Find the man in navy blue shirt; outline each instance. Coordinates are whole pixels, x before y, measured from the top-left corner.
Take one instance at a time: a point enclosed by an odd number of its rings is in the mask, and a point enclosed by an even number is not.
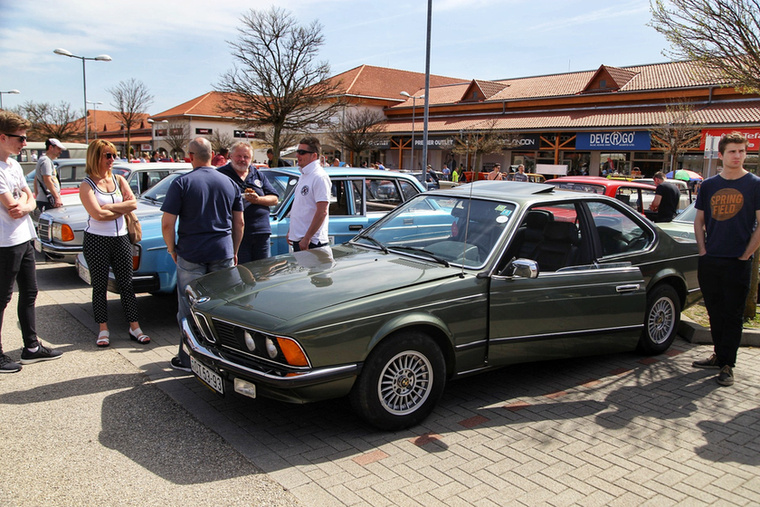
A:
[[[232,179],[239,187],[244,199],[244,233],[238,253],[238,263],[242,264],[254,260],[258,260],[270,257],[271,253],[270,242],[271,231],[270,218],[270,207],[278,204],[278,194],[266,177],[251,164],[252,158],[252,148],[250,144],[244,141],[236,144],[231,149],[229,162],[217,170]]]
[[[237,253],[243,234],[243,206],[239,187],[228,177],[222,174],[210,164],[213,154],[210,142],[201,136],[189,142],[189,158],[194,170],[174,180],[168,189],[162,208],[162,232],[168,251],[177,265],[178,321],[181,330],[183,320],[191,317],[189,304],[183,290],[187,284],[205,274],[234,266],[237,260]],[[171,360],[171,366],[176,369],[190,371],[189,357],[180,338],[179,354]],[[179,223],[175,233],[178,218]]]
[[[719,143],[719,157],[723,163],[723,169],[721,173],[706,180],[702,183],[695,205],[698,211],[694,223],[694,229],[699,251],[698,279],[709,317],[714,353],[707,359],[693,362],[693,367],[721,370],[716,380],[719,385],[730,386],[735,382],[733,372],[742,335],[744,306],[749,290],[751,275],[752,256],[760,245],[760,187],[760,179],[742,167],[747,155],[748,140],[740,133],[736,132],[724,136]]]

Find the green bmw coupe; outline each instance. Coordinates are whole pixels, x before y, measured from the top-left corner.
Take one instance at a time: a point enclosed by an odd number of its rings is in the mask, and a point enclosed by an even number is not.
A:
[[[204,276],[183,289],[192,304],[193,320],[184,322],[184,338],[196,377],[220,394],[238,393],[252,398],[263,397],[298,403],[348,396],[355,410],[372,425],[391,430],[415,425],[431,413],[447,381],[511,364],[639,349],[645,355],[665,352],[676,336],[681,310],[699,299],[696,244],[677,242],[624,203],[604,196],[561,191],[544,184],[492,181],[480,181],[454,188],[423,193],[393,211],[345,244],[273,257]]]

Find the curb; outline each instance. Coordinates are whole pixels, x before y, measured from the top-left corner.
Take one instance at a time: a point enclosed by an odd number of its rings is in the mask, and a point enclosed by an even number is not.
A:
[[[678,330],[678,334],[691,343],[700,344],[712,344],[712,338],[709,329],[704,327],[682,314]],[[760,330],[752,329],[744,329],[742,335],[740,346],[760,347]]]

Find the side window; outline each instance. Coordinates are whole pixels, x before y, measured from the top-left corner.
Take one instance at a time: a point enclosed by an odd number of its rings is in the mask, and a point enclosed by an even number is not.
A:
[[[394,179],[389,179],[367,178],[366,183],[367,190],[366,197],[366,202],[367,212],[377,211],[386,212],[393,209],[402,203],[402,198]]]
[[[620,211],[604,203],[597,202],[588,204],[599,239],[603,256],[607,256],[633,252],[647,248],[653,240],[653,236],[651,232]]]
[[[415,196],[419,194],[419,190],[409,182],[401,180],[399,183],[401,187],[401,191],[405,201],[409,200]]]
[[[367,189],[364,183],[364,180],[352,180],[352,192],[354,204],[354,210],[357,215],[362,215],[364,212],[364,203],[366,196]]]
[[[344,216],[349,215],[348,196],[346,185],[347,182],[344,180],[332,179],[332,187],[329,208],[329,216]]]

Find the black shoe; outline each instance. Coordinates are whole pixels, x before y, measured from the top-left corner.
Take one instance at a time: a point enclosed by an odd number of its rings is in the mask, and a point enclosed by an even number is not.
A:
[[[716,380],[719,385],[726,386],[730,386],[734,384],[734,378],[731,366],[726,365],[721,369],[719,374]]]
[[[720,368],[717,362],[717,358],[716,354],[712,354],[709,358],[704,360],[698,361],[693,361],[692,366],[696,368],[711,369],[720,369]]]
[[[0,354],[0,373],[13,373],[18,372],[22,369],[21,365],[15,362],[8,356],[4,354]]]
[[[31,352],[26,348],[22,349],[20,364],[30,364],[38,362],[59,359],[63,353],[54,349],[50,349],[46,347],[40,342],[38,340],[38,350],[35,352]]]
[[[183,365],[179,356],[176,356],[172,358],[170,362],[171,368],[182,371],[187,372],[191,372],[191,368],[188,366]]]

